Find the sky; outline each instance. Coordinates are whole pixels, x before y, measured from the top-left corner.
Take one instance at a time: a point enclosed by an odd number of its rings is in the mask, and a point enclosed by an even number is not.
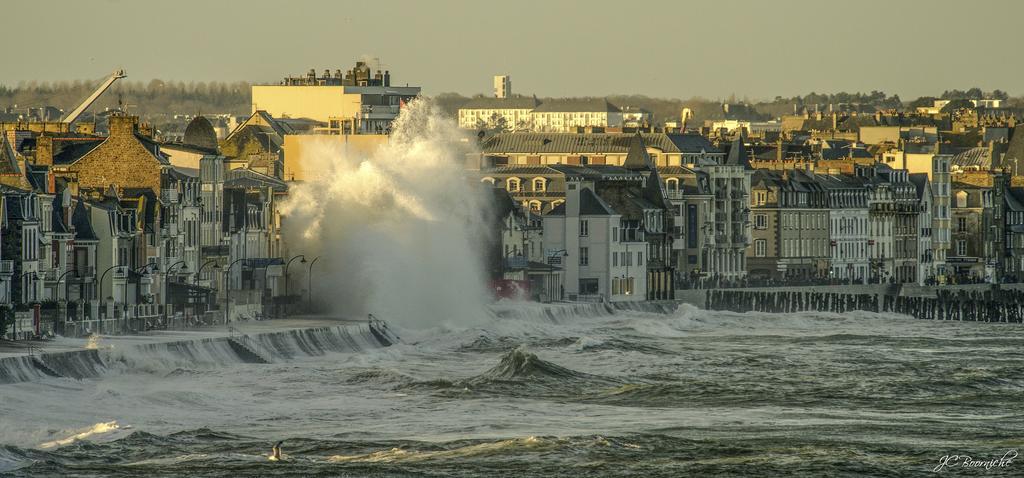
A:
[[[1024,62],[1019,61],[1019,19],[1024,17],[1024,2],[1016,0],[961,1],[937,0],[612,1],[506,0],[499,2],[439,0],[428,1],[196,0],[65,0],[57,1],[13,1],[5,5],[0,36],[9,47],[0,74],[0,84],[14,86],[20,81],[99,79],[117,68],[126,68],[130,81],[171,80],[277,82],[284,76],[303,74],[311,68],[348,70],[359,58],[377,58],[392,74],[392,84],[421,86],[427,96],[449,91],[464,94],[491,93],[493,74],[511,74],[514,93],[548,96],[599,96],[613,94],[643,94],[647,96],[764,99],[810,93],[881,90],[907,100],[952,89],[1001,89],[1013,95],[1024,94]]]

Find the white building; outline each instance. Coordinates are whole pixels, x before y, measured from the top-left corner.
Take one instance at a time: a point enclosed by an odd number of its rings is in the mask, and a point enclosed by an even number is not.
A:
[[[951,175],[950,171],[952,160],[952,155],[944,154],[935,154],[932,160],[933,170],[930,178],[932,197],[932,258],[937,280],[943,280],[943,277],[951,273],[947,266],[947,252],[951,243]]]
[[[868,248],[869,230],[868,192],[864,180],[857,176],[842,174],[817,175],[817,177],[828,193],[830,252],[830,278],[849,283],[867,283],[869,276]]]
[[[622,226],[621,215],[595,193],[593,182],[567,177],[565,203],[559,205],[543,218],[545,249],[550,261],[555,257],[562,264],[565,298],[571,300],[627,301],[642,300],[647,296],[647,267],[645,263],[645,252],[649,248],[644,238],[644,227],[632,228]]]
[[[496,75],[494,78],[494,97],[502,99],[510,97],[512,94],[512,85],[510,76],[506,75]]]
[[[540,104],[534,97],[513,97],[509,98],[475,98],[459,109],[458,116],[459,127],[465,129],[493,129],[511,132],[532,130],[532,110]]]
[[[574,132],[580,128],[591,127],[614,128],[623,127],[623,115],[621,109],[602,98],[597,99],[567,100],[549,101],[541,104],[534,109],[531,115],[534,131],[543,132]]]
[[[712,206],[713,216],[708,217],[709,221],[704,230],[707,235],[705,256],[706,271],[710,274],[726,280],[732,280],[745,277],[747,273],[746,256],[746,247],[751,244],[750,193],[753,170],[750,166],[748,154],[742,139],[732,142],[728,155],[723,160],[701,159],[687,166],[695,170],[708,173],[710,192],[713,196]]]
[[[927,280],[938,276],[934,256],[933,239],[934,231],[933,226],[934,194],[932,185],[925,173],[909,174],[909,181],[914,184],[921,209],[918,218],[918,245],[917,250],[918,254],[917,281],[918,285],[924,285]]]

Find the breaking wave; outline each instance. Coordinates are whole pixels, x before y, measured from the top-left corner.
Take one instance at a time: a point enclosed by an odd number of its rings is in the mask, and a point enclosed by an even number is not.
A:
[[[207,338],[138,345],[127,348],[77,351],[73,352],[11,357],[0,359],[0,384],[21,382],[50,378],[78,380],[97,377],[110,372],[141,372],[168,376],[196,373],[197,369],[222,367],[232,364],[289,360],[299,357],[315,357],[331,352],[354,352],[385,347],[400,341],[384,324],[354,325],[301,329],[247,336],[242,344],[239,339],[230,337]]]

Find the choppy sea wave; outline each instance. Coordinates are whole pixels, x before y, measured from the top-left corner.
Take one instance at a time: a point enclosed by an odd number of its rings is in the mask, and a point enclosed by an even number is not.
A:
[[[6,373],[20,379],[0,387],[0,473],[16,476],[367,476],[924,476],[950,452],[989,458],[1023,446],[1024,332],[1009,324],[931,322],[873,314],[734,314],[683,307],[667,314],[662,310],[620,310],[599,305],[554,308],[502,303],[486,326],[395,331],[404,338],[387,347],[366,345],[368,339],[325,331],[260,338],[261,349],[275,359],[269,365],[239,359],[237,352],[218,343],[182,344],[130,353],[99,351],[84,364],[52,362],[58,376],[47,375],[29,362]],[[267,461],[271,443],[284,439],[286,461]],[[1024,468],[999,468],[985,475],[1019,476]],[[947,474],[966,475],[971,471],[956,468]]]

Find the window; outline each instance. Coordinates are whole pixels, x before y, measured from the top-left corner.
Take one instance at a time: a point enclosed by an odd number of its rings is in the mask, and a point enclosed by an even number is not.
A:
[[[581,247],[579,250],[579,266],[589,266],[589,248],[585,247]]]
[[[959,217],[961,218],[958,218],[958,232],[966,232],[967,230],[967,218],[963,217]]]
[[[579,224],[579,234],[581,237],[585,237],[589,235],[589,224],[588,220],[581,220]]]
[[[767,202],[767,192],[765,191],[757,191],[755,194],[756,205],[765,205]]]
[[[539,192],[545,191],[546,183],[545,178],[534,178],[533,181],[533,190]]]
[[[599,280],[595,278],[582,279],[582,277],[579,281],[579,294],[587,294],[591,295],[599,293]]]
[[[520,178],[508,178],[506,182],[506,189],[510,192],[516,192],[520,191]]]
[[[613,262],[612,266],[615,267],[617,267],[619,263],[618,257],[619,258],[618,254],[613,253],[612,256]]]
[[[964,191],[960,191],[956,193],[956,206],[954,207],[961,208],[967,208],[967,202],[968,194]]]
[[[766,257],[766,240],[762,239],[757,239],[759,240],[755,240],[755,257]]]
[[[767,229],[768,216],[765,214],[757,214],[754,216],[755,222],[755,229]]]
[[[643,265],[643,253],[642,251],[637,253],[637,265]]]
[[[964,240],[958,240],[956,244],[956,248],[957,256],[963,257],[967,255],[967,242]]]
[[[613,227],[613,229],[611,239],[612,242],[617,242],[618,240],[618,236],[619,232],[618,231],[618,227]]]

